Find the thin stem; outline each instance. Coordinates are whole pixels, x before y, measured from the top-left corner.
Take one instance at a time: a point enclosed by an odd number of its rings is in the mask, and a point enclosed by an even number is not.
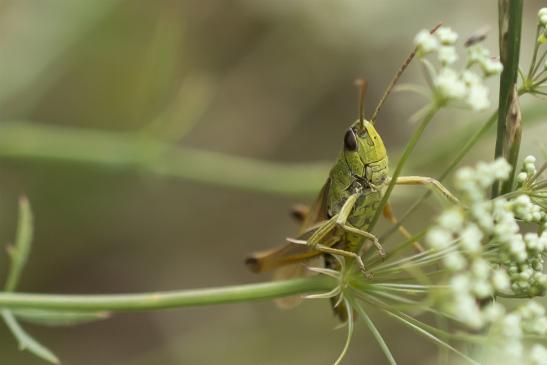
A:
[[[536,62],[539,46],[539,42],[535,41],[535,44],[532,59],[529,70],[528,74],[527,79],[530,80],[533,78],[533,74],[535,73],[534,69],[535,69]],[[539,23],[536,30],[536,34],[534,40],[537,40],[539,36],[541,28],[540,24]],[[525,81],[527,80],[522,80]]]
[[[328,171],[328,165],[323,163],[279,163],[229,155],[205,150],[175,145],[171,143],[130,133],[120,133],[45,125],[37,123],[17,122],[2,122],[0,128],[0,159],[5,160],[21,160],[50,161],[97,167],[119,171],[135,171],[168,178],[184,179],[217,185],[278,194],[301,195],[311,195],[317,192],[326,178]]]
[[[374,227],[379,218],[385,204],[386,204],[399,176],[400,176],[402,169],[413,151],[418,141],[421,137],[424,131],[433,118],[436,113],[439,109],[439,105],[436,103],[429,107],[429,110],[407,144],[391,177],[391,180],[375,213],[375,215],[371,223],[370,228]]]
[[[426,330],[415,324],[410,322],[402,317],[393,312],[387,310],[383,310],[386,314],[398,320],[402,323],[417,331],[419,333],[432,340],[436,343],[448,349],[462,357],[462,358],[475,365],[479,365],[480,364],[471,358],[455,348],[444,341],[440,339]]]
[[[547,49],[545,50],[544,50],[542,54],[536,62],[538,62],[537,63],[532,71],[532,78],[529,79],[531,79],[540,75],[543,71],[538,75],[536,75],[536,73],[539,69],[539,68],[543,66],[543,61],[547,54]],[[537,46],[537,41],[536,44]]]
[[[415,48],[407,57],[403,62],[399,69],[390,82],[374,111],[371,120],[374,123],[380,110],[395,86],[406,69],[412,61],[416,54],[418,48]],[[442,23],[439,23],[429,31],[431,34],[435,33],[442,25]]]
[[[437,179],[441,183],[458,165],[471,149],[486,133],[490,129],[497,119],[497,112],[494,112],[487,121],[483,124],[481,128],[473,134],[459,151],[457,155]],[[421,203],[431,195],[433,191],[428,190],[411,206],[407,210],[399,219],[397,223],[390,228],[386,233],[381,236],[387,237],[397,230],[410,215],[419,207]]]
[[[392,354],[387,344],[374,324],[370,318],[362,307],[359,303],[353,303],[355,308],[367,326],[378,343],[390,365],[398,365]]]
[[[353,336],[354,330],[353,309],[348,300],[344,298],[344,303],[347,313],[347,335],[345,344],[342,351],[334,363],[334,365],[339,365],[342,361],[346,354],[348,350]]]
[[[535,83],[534,83],[533,87],[537,87],[541,85],[542,84],[547,81],[547,77],[543,77],[545,78],[541,79]]]
[[[332,290],[337,284],[336,280],[324,275],[317,275],[312,277],[290,280],[202,289],[131,294],[85,295],[28,294],[24,293],[0,293],[0,307],[12,309],[17,308],[27,308],[66,311],[103,311],[118,312],[152,310],[193,306],[220,304],[277,298],[295,295],[302,295]]]

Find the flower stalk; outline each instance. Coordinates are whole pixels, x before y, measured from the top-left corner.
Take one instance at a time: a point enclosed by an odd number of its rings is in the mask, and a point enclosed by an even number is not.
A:
[[[511,105],[514,104],[514,96],[519,97],[512,92],[516,87],[518,75],[523,5],[523,0],[499,0],[499,39],[500,55],[501,61],[504,67],[500,79],[499,106],[496,143],[495,150],[495,159],[503,157],[514,166],[509,155],[517,149],[511,145],[515,143],[520,143],[520,139],[513,135],[508,135],[508,131],[512,133],[518,133],[518,128],[511,128],[508,130],[507,125],[511,123],[510,114]],[[500,182],[496,181],[493,186],[492,191],[492,197],[508,192],[510,188],[507,183],[502,189]],[[510,175],[514,176],[514,168]],[[514,180],[511,177],[509,181]]]
[[[15,309],[19,308],[53,310],[58,311],[96,311],[119,312],[154,310],[203,305],[221,304],[270,299],[296,295],[302,295],[333,290],[337,284],[336,280],[325,275],[317,275],[312,277],[284,281],[280,281],[202,289],[129,294],[87,295],[68,295],[13,293],[0,293],[0,307],[4,308]]]

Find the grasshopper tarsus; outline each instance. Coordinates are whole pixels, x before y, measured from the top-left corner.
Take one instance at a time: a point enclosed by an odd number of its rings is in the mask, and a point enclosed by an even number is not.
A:
[[[367,269],[362,268],[361,270],[360,268],[361,273],[365,276],[365,278],[369,280],[373,279],[373,274],[366,270]]]

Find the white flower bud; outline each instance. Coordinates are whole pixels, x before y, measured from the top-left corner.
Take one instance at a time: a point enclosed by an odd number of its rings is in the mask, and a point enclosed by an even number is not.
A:
[[[504,271],[500,270],[497,270],[493,273],[492,278],[492,283],[495,289],[501,291],[508,290],[510,285],[510,281],[508,276]]]
[[[534,344],[531,349],[530,351],[530,355],[531,365],[543,365],[547,364],[547,349],[543,346],[540,344]],[[547,18],[546,21],[547,23]]]
[[[441,27],[436,31],[436,35],[441,43],[444,45],[452,45],[456,42],[458,38],[458,34],[448,27]]]
[[[521,330],[521,319],[517,314],[511,313],[506,316],[502,321],[502,330],[504,335],[508,337],[520,337],[522,333]]]
[[[469,291],[470,287],[470,281],[468,277],[464,274],[459,274],[454,276],[453,276],[451,280],[450,281],[450,286],[453,292],[456,296],[464,295]]]
[[[471,269],[473,273],[477,278],[486,279],[489,275],[490,271],[490,267],[487,261],[483,259],[478,259],[473,262],[472,267]]]
[[[544,26],[547,27],[547,8],[543,8],[539,10],[538,15],[539,23]]]
[[[462,99],[466,94],[466,86],[464,82],[460,79],[458,74],[452,69],[444,67],[439,73],[435,79],[434,82],[436,89],[441,96],[442,97],[448,99]]]
[[[426,54],[436,50],[439,46],[438,39],[434,36],[427,30],[423,29],[415,36],[414,42],[422,54]]]
[[[443,258],[443,261],[446,267],[450,270],[455,272],[464,269],[466,265],[466,261],[463,255],[456,251],[452,252],[448,252]]]
[[[528,155],[526,158],[525,156],[524,163],[529,163],[533,164],[537,161],[536,160],[535,156],[531,155]],[[547,9],[546,7],[545,9]]]
[[[486,76],[498,75],[499,74],[503,71],[503,65],[499,60],[487,58],[488,59],[484,59],[481,63],[482,68],[485,73]]]
[[[486,109],[490,106],[490,101],[488,97],[489,95],[489,89],[485,86],[481,84],[473,84],[469,89],[467,98],[466,103],[470,106],[472,110],[479,111]]]
[[[466,295],[462,295],[455,298],[455,305],[454,312],[458,319],[467,325],[473,328],[477,329],[482,327],[484,323],[483,317],[481,312],[475,300],[472,296]]]
[[[490,55],[489,51],[480,44],[476,44],[474,45],[469,47],[468,50],[468,62],[470,65],[476,63],[481,63],[482,65],[482,62],[490,57]]]
[[[426,241],[431,247],[439,250],[444,248],[450,245],[453,240],[452,235],[447,230],[435,227],[428,231],[426,237]]]
[[[438,58],[440,62],[444,65],[447,65],[452,64],[458,60],[458,56],[454,47],[452,46],[441,46],[438,50]]]
[[[465,83],[469,86],[470,86],[483,83],[482,82],[482,78],[474,72],[470,70],[464,70],[462,74],[462,78]]]
[[[517,177],[517,181],[521,183],[525,181],[526,181],[527,177],[528,179],[528,174],[525,172],[520,172]]]
[[[470,253],[476,253],[480,252],[481,248],[481,241],[483,237],[483,234],[479,228],[475,224],[471,223],[465,227],[460,236],[462,246],[464,250]]]
[[[463,223],[463,217],[462,212],[456,209],[452,209],[442,213],[438,220],[439,221],[439,225],[449,231],[454,232],[460,231],[462,227]]]
[[[479,299],[483,299],[492,295],[492,287],[487,280],[478,280],[473,283],[473,291]]]

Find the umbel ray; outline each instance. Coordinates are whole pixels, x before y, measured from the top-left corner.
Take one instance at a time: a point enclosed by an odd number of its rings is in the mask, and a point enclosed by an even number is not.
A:
[[[254,272],[275,271],[275,279],[282,279],[310,274],[306,267],[313,265],[337,268],[338,262],[330,255],[338,255],[354,261],[367,278],[371,278],[373,272],[368,271],[362,258],[362,254],[374,246],[380,255],[384,256],[385,252],[380,242],[371,232],[385,189],[390,182],[388,158],[384,142],[375,128],[376,116],[401,75],[415,55],[415,50],[407,57],[387,88],[370,120],[365,119],[364,102],[366,83],[360,80],[359,119],[352,124],[343,136],[343,147],[323,186],[314,202],[309,209],[300,207],[294,214],[302,222],[296,238],[290,238],[281,246],[251,254],[246,260],[247,266]],[[457,202],[456,198],[436,180],[428,177],[412,176],[403,176],[396,179],[396,185],[429,185],[437,190],[450,201]],[[387,203],[384,208],[384,215],[393,223],[397,223]],[[408,232],[402,227],[401,232],[408,237]],[[419,243],[415,248],[420,249]]]

